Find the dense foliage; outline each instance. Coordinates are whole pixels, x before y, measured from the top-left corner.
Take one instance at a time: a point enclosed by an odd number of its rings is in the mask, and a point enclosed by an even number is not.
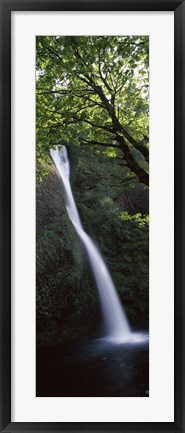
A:
[[[46,37],[37,37],[37,150],[38,160],[44,156],[43,151],[59,142],[88,145],[92,145],[99,149],[105,149],[120,160],[140,181],[148,186],[149,182],[148,169],[148,38],[143,36],[109,37],[102,36]]]
[[[43,342],[70,341],[88,337],[101,327],[101,313],[96,288],[84,252],[66,212],[61,181],[48,156],[49,149],[59,143],[67,145],[71,165],[71,183],[77,205],[84,227],[97,244],[101,251],[109,268],[120,297],[132,326],[137,329],[148,326],[148,162],[148,37],[63,37],[43,37],[37,37],[37,339]]]

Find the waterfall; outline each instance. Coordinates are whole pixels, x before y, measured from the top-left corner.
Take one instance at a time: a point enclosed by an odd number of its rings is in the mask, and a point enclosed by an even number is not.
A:
[[[93,241],[83,228],[78,212],[73,195],[70,183],[70,166],[66,146],[56,146],[56,149],[51,149],[50,153],[56,167],[62,179],[65,195],[66,208],[70,219],[85,249],[97,287],[99,294],[104,321],[106,332],[106,337],[112,341],[129,341],[132,334],[123,308],[120,301],[115,287],[107,267],[98,249]]]

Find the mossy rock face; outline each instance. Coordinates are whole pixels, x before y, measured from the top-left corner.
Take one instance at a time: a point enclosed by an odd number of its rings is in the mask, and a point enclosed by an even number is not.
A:
[[[86,337],[93,332],[99,315],[99,308],[96,291],[93,283],[92,278],[86,263],[81,245],[66,212],[62,187],[61,180],[57,172],[53,166],[47,167],[48,174],[42,181],[37,183],[37,264],[37,293],[36,297],[37,309],[37,341],[40,343],[54,343],[58,341],[74,340]],[[86,324],[84,328],[83,319]]]
[[[148,191],[137,183],[128,181],[127,172],[117,165],[113,159],[85,149],[72,148],[72,145],[69,151],[71,160],[71,184],[82,222],[85,229],[99,247],[112,275],[114,282],[131,323],[135,327],[147,326],[148,320],[148,219],[144,217],[143,213],[147,213],[148,205]],[[82,246],[68,217],[65,206],[61,179],[52,164],[48,162],[47,167],[42,168],[49,173],[44,177],[42,182],[37,181],[37,340],[39,344],[56,343],[66,341],[74,341],[89,337],[95,332],[101,324],[101,316],[99,302],[95,285]]]

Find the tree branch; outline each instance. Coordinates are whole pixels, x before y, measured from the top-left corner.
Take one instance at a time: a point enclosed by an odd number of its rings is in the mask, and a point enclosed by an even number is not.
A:
[[[106,143],[93,140],[86,140],[81,138],[82,142],[81,144],[84,145],[82,144],[87,145],[95,145],[109,147],[116,148],[120,149],[120,146],[119,145],[115,145],[111,143]]]
[[[104,78],[101,70],[100,55],[100,51],[99,53],[99,57],[98,55],[99,59],[98,66],[99,74],[101,79],[108,91],[112,94],[112,90],[107,81],[105,77]]]
[[[43,41],[41,41],[43,47],[48,50],[51,54],[55,55],[60,61],[63,65],[63,61],[59,54],[54,51],[56,50],[52,50],[54,49],[50,47],[52,46],[48,46],[43,43]]]
[[[78,119],[78,120],[88,124],[94,127],[99,129],[103,129],[104,130],[112,133],[113,131],[111,127],[110,128],[106,126],[95,124],[92,122],[85,119]]]
[[[104,105],[98,102],[93,100],[94,99],[87,97],[89,96],[79,95],[73,92],[73,94],[77,97],[84,99],[93,103],[96,105],[102,107],[100,108],[105,108]]]
[[[36,92],[36,95],[41,95],[55,93],[53,94],[57,93],[61,94],[62,93],[70,93],[70,91],[66,89],[67,90],[53,90],[40,92]]]

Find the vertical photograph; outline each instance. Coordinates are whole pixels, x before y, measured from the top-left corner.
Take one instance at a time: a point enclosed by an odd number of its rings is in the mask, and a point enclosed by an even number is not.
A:
[[[149,397],[149,101],[149,36],[62,36],[36,36],[36,276],[36,397]]]

